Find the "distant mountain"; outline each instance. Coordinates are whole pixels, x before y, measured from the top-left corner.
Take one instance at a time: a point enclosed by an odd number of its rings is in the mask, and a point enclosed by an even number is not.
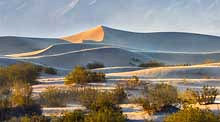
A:
[[[136,49],[137,51],[158,52],[164,51],[169,52],[187,52],[185,53],[194,52],[198,52],[196,53],[205,52],[219,52],[220,50],[220,37],[207,35],[197,34],[191,33],[169,32],[146,33],[139,33],[124,31],[102,26],[97,27],[81,33],[66,37],[62,38],[64,39],[71,42],[76,43],[78,43],[84,40],[84,42],[97,42],[115,46],[119,47],[123,47],[129,49]],[[89,40],[89,39],[93,39],[94,40]]]
[[[77,32],[99,25],[104,25],[116,28],[130,30],[138,32],[166,31],[197,32],[195,33],[215,34],[220,35],[220,0],[52,0],[0,0],[0,34],[3,35],[31,36],[46,37],[56,37]]]

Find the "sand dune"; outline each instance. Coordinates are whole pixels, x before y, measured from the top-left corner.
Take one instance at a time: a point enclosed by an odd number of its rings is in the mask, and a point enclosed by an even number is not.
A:
[[[17,64],[15,63],[23,62],[15,59],[11,59],[6,57],[0,57],[0,66],[7,66],[13,64]]]
[[[85,32],[82,32],[78,34],[70,36],[60,38],[68,41],[69,41],[73,43],[81,43],[85,40],[91,40],[99,42],[103,40],[104,36],[104,32],[102,26],[98,26],[98,27],[93,28]]]
[[[14,57],[24,57],[39,56],[53,55],[62,53],[66,53],[68,52],[80,50],[94,48],[99,47],[103,47],[106,45],[98,44],[54,44],[56,45],[52,45],[44,49],[36,51],[24,53],[16,54],[7,55],[7,56]]]
[[[85,65],[89,63],[95,62],[95,61],[99,62],[104,63],[105,66],[110,66],[108,67],[115,66],[131,66],[136,63],[141,63],[133,61],[133,59],[138,59],[141,61],[145,61],[149,60],[149,58],[141,56],[141,55],[128,51],[122,49],[109,47],[108,46],[106,47],[102,47],[86,49],[57,54],[45,56],[41,56],[18,58],[23,60],[48,66],[56,68],[69,69],[71,69],[77,65]]]
[[[220,37],[214,36],[205,35],[189,33],[173,32],[169,32],[147,33],[140,33],[130,32],[119,30],[114,29],[102,26],[99,26],[95,28],[69,37],[65,37],[61,39],[67,40],[74,43],[82,43],[84,39],[85,43],[87,39],[90,42],[101,42],[105,44],[111,45],[115,45],[123,47],[131,48],[144,51],[163,51],[184,52],[207,52],[220,51],[219,47],[220,43]]]
[[[24,53],[34,51],[40,50],[49,47],[51,45],[59,43],[69,43],[63,40],[58,39],[40,38],[35,38],[17,37],[0,37],[0,55],[7,55],[20,53]]]
[[[109,67],[94,69],[93,71],[97,72],[110,73],[123,72],[134,71],[139,70],[144,68],[138,67],[136,67],[132,66],[134,67],[130,66],[125,66],[123,67]]]
[[[140,77],[151,78],[220,78],[219,75],[220,71],[220,67],[218,66],[178,66],[176,67],[164,67],[147,69],[135,71],[120,73],[112,73],[107,75],[110,77],[129,77],[135,75]]]
[[[150,57],[155,60],[161,62],[162,62],[166,64],[199,64],[204,62],[208,60],[216,61],[220,61],[220,52],[204,53],[183,53],[167,52],[139,52],[139,54],[141,54],[145,56]]]

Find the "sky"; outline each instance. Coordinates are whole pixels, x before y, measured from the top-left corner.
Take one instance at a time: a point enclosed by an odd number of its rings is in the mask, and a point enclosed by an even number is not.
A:
[[[123,30],[138,32],[188,32],[215,35],[220,36],[220,0],[0,0],[0,36],[17,36],[40,37],[60,37],[74,34],[99,25],[102,25]]]

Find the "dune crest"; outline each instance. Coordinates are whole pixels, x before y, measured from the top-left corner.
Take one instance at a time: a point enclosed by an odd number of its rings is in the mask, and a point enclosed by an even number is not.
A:
[[[104,31],[102,26],[98,26],[98,27],[93,28],[84,32],[79,33],[75,35],[64,37],[60,38],[62,39],[73,43],[84,43],[82,42],[86,40],[90,40],[94,41],[99,42],[103,41],[104,37]]]

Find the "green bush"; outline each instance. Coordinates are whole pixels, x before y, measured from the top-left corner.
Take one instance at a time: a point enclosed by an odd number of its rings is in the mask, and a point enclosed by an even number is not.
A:
[[[220,118],[214,114],[214,113],[209,110],[202,110],[198,108],[186,107],[188,108],[184,108],[184,109],[179,111],[179,112],[172,114],[168,116],[164,119],[164,122],[219,122],[220,120]]]
[[[66,106],[67,102],[66,96],[67,98],[67,96],[65,91],[54,87],[48,87],[44,92],[40,93],[39,97],[40,95],[39,101],[43,106],[50,107],[62,107]]]
[[[154,84],[156,85],[151,85],[146,87],[144,91],[145,98],[143,99],[142,104],[145,110],[151,114],[155,113],[156,112],[163,111],[163,108],[166,108],[168,106],[172,106],[178,104],[178,96],[177,89],[174,87],[170,85],[166,84]]]
[[[92,72],[85,69],[85,68],[78,66],[74,69],[74,70],[65,77],[65,82],[63,83],[68,84],[74,84],[72,83],[80,84],[84,84],[94,82],[105,82],[105,74],[103,73]]]
[[[148,61],[150,62],[143,63],[138,66],[141,67],[146,67],[144,68],[153,67],[160,67],[165,66],[165,64],[155,61]]]
[[[95,63],[88,63],[86,67],[89,69],[103,68],[105,67],[103,63],[97,62],[93,62]]]
[[[197,92],[197,97],[199,104],[213,104],[215,101],[216,97],[218,94],[218,90],[214,87],[207,86],[203,86],[203,89],[201,91]]]

